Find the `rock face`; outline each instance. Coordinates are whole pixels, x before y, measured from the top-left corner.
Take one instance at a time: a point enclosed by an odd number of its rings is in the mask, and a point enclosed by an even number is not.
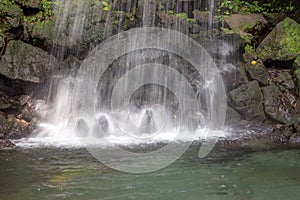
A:
[[[293,76],[294,76],[297,89],[298,96],[300,93],[300,56],[298,56],[295,60],[293,66]]]
[[[269,118],[274,119],[272,120],[277,121],[282,123],[286,123],[290,121],[292,117],[291,116],[292,109],[291,111],[290,106],[286,105],[283,104],[281,98],[282,95],[278,88],[275,86],[266,86],[268,87],[263,87],[262,90],[264,98],[264,102],[265,112]]]
[[[15,146],[15,144],[9,140],[7,139],[3,139],[5,140],[0,139],[0,149],[5,148],[7,148]]]
[[[243,117],[247,120],[262,120],[266,119],[263,109],[262,102],[262,95],[257,81],[252,81],[248,83],[243,85],[242,85],[236,89],[231,91],[228,93],[229,103],[232,107],[240,113],[241,113]]]
[[[229,106],[227,106],[226,111],[226,115],[225,124],[228,125],[232,125],[236,124],[242,119],[239,113],[231,107]]]
[[[246,32],[247,29],[251,29],[255,27],[258,23],[265,24],[267,24],[267,22],[264,17],[260,14],[234,14],[232,15],[224,18],[225,21],[233,31],[240,34],[240,35],[247,36],[250,34]]]
[[[268,83],[270,79],[269,75],[266,69],[261,60],[258,60],[255,65],[247,63],[246,68],[247,73],[248,73],[251,78],[251,79],[256,80],[262,85],[268,85]]]
[[[15,0],[15,2],[16,2],[24,7],[36,9],[40,9],[41,8],[41,4],[42,0]]]
[[[18,79],[31,82],[39,83],[43,82],[49,73],[50,72],[58,68],[58,64],[55,58],[46,52],[41,49],[32,46],[21,41],[10,41],[7,46],[6,51],[2,58],[0,62],[0,73],[5,76],[11,79]]]
[[[289,61],[294,59],[300,55],[300,24],[293,20],[289,18],[285,18],[282,22],[278,23],[275,27],[270,33],[260,44],[256,50],[258,57],[264,61]]]

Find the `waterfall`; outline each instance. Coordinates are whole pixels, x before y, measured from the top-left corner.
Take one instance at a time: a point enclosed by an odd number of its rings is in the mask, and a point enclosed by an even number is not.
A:
[[[189,38],[187,34],[190,28],[191,6],[200,5],[194,1],[171,0],[160,3],[150,0],[105,1],[93,0],[88,1],[76,0],[56,0],[58,5],[56,26],[56,36],[61,45],[67,48],[58,51],[58,57],[62,58],[70,52],[74,55],[83,58],[82,63],[76,75],[53,81],[55,85],[48,118],[42,123],[34,136],[28,140],[79,145],[75,142],[87,144],[108,144],[143,143],[165,141],[191,141],[198,138],[205,138],[225,135],[221,130],[224,124],[226,97],[222,79],[211,57],[201,45]],[[209,15],[207,22],[206,29],[213,29],[213,20],[214,0],[210,0],[207,4]],[[96,36],[87,40],[86,35],[89,30],[101,35],[102,40]],[[75,51],[81,48],[88,43],[84,49],[89,52],[87,56]],[[134,23],[129,31],[127,24]]]

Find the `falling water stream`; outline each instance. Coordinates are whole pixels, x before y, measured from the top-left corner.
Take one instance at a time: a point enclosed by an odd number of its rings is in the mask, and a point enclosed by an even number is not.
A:
[[[97,143],[106,145],[117,143],[129,144],[134,143],[144,143],[164,141],[192,141],[196,139],[205,139],[213,137],[224,137],[227,133],[221,130],[224,122],[226,101],[224,85],[219,72],[210,56],[202,46],[182,33],[188,32],[186,22],[177,18],[172,27],[155,27],[155,20],[160,11],[166,12],[173,7],[177,6],[178,1],[169,1],[161,8],[153,1],[125,1],[126,8],[121,9],[133,12],[130,7],[135,4],[142,8],[141,27],[126,32],[120,28],[116,34],[112,33],[113,26],[110,22],[112,17],[113,9],[118,3],[111,5],[110,11],[97,10],[91,13],[90,4],[82,1],[57,0],[57,4],[62,6],[58,9],[56,25],[57,40],[62,40],[65,46],[74,46],[82,44],[84,30],[88,28],[91,18],[102,18],[106,19],[105,27],[101,27],[107,40],[94,47],[83,61],[76,75],[71,77],[66,77],[53,83],[55,90],[50,92],[54,95],[48,119],[41,123],[34,136],[19,144],[24,146],[37,145],[62,145],[83,146]],[[212,17],[214,1],[209,1],[208,6],[210,13],[207,23],[207,30],[212,28]],[[173,60],[187,60],[189,66],[182,66]],[[188,7],[184,6],[182,12],[188,14]],[[61,51],[58,56],[62,58],[65,52]],[[189,74],[197,73],[196,77]],[[190,84],[197,81],[197,85]],[[62,38],[65,33],[68,37]]]

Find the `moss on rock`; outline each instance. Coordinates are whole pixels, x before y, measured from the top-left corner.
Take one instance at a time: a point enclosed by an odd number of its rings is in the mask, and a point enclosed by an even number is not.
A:
[[[287,61],[295,59],[296,57],[300,55],[300,24],[290,18],[285,18],[282,22],[278,23],[275,27],[270,33],[261,43],[256,50],[258,57],[264,61],[270,60],[273,61]]]

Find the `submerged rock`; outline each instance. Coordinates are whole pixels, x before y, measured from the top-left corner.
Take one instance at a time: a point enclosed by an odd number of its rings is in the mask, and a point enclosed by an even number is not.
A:
[[[229,103],[232,107],[240,113],[241,113],[242,117],[247,120],[256,120],[258,121],[266,119],[263,109],[262,102],[262,94],[257,81],[252,81],[248,83],[240,86],[236,89],[231,91],[228,93]]]
[[[0,62],[0,73],[8,78],[13,79],[17,79],[30,82],[39,83],[44,82],[45,78],[49,76],[49,73],[58,68],[58,64],[55,58],[43,50],[25,43],[21,41],[10,41],[7,46],[6,51],[2,58]]]
[[[256,50],[258,57],[264,61],[289,61],[294,59],[300,55],[300,24],[293,20],[289,18],[285,18],[282,22],[278,23],[275,27],[269,34],[260,44]]]

